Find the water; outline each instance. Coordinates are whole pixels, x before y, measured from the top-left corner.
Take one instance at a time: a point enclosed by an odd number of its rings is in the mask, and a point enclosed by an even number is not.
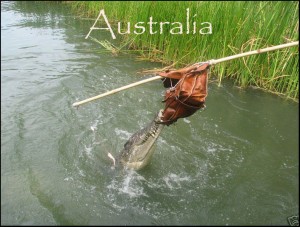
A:
[[[207,98],[207,109],[164,129],[157,142],[157,147],[150,164],[141,171],[116,171],[111,168],[112,161],[106,156],[109,151],[116,156],[132,133],[145,126],[163,106],[161,102],[164,89],[159,80],[102,99],[82,106],[78,110],[72,107],[72,103],[147,77],[135,74],[139,70],[160,67],[159,63],[137,62],[134,55],[122,54],[116,57],[104,52],[101,47],[89,39],[84,39],[93,21],[76,19],[61,4],[43,3],[1,2],[1,224],[6,225],[248,225],[288,225],[287,217],[299,214],[299,179],[298,104],[254,89],[240,90],[227,80],[220,88],[214,83],[209,83],[209,94]],[[104,39],[109,39],[109,33],[92,32],[92,36]]]

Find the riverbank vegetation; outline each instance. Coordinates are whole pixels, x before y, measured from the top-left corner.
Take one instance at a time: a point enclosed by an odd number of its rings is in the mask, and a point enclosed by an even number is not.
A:
[[[117,39],[121,39],[124,44],[128,43],[128,48],[137,50],[141,59],[144,59],[161,62],[167,65],[173,64],[176,68],[183,67],[197,62],[220,58],[240,53],[299,40],[298,39],[299,31],[299,3],[295,1],[286,2],[282,1],[269,2],[243,1],[234,2],[220,1],[201,1],[197,2],[187,1],[181,2],[141,1],[137,2],[105,1],[98,2],[88,1],[77,1],[67,5],[72,8],[73,12],[81,16],[96,19],[100,10],[104,9],[110,24],[116,28],[117,21],[122,23],[124,32],[127,28],[127,22],[133,25],[139,22],[148,22],[151,16],[157,23],[152,26],[159,32],[159,22],[170,22],[170,24],[164,24],[164,31],[170,30],[172,22],[180,22],[183,28],[190,26],[191,32],[195,23],[198,32],[202,22],[209,22],[212,26],[212,34],[202,34],[190,32],[187,34],[186,30],[181,34],[173,34],[167,32],[151,34],[147,32],[140,34],[131,33],[126,35],[117,34]],[[218,64],[212,70],[212,74],[220,84],[223,78],[231,78],[241,87],[254,86],[298,101],[299,91],[299,63],[298,46],[252,56]],[[187,9],[189,9],[189,16],[187,19]],[[95,22],[91,21],[91,26]]]

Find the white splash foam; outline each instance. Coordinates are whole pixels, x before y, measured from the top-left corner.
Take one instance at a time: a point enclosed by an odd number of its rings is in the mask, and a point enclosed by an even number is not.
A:
[[[183,177],[173,173],[168,174],[166,177],[163,178],[163,179],[168,187],[171,189],[176,188],[180,188],[181,186],[181,182],[188,181],[190,181],[190,177],[186,176],[183,176]]]
[[[137,198],[141,196],[145,196],[147,197],[149,196],[145,194],[144,189],[142,185],[140,185],[141,181],[145,181],[145,179],[136,172],[133,170],[124,170],[125,172],[124,178],[120,181],[121,180],[113,180],[110,185],[106,186],[109,190],[113,190],[109,193],[112,197],[112,195],[116,195],[116,190],[118,194],[128,195],[130,199],[135,198]],[[114,200],[113,198],[109,198],[110,200]]]
[[[185,118],[183,118],[183,120],[184,122],[189,124],[191,121]]]
[[[91,158],[92,158],[92,149],[94,148],[85,146],[85,151],[88,157]]]
[[[97,125],[99,120],[96,120],[92,125],[90,128],[93,132],[97,130]]]
[[[63,180],[66,181],[72,180],[71,181],[74,179],[71,177],[67,177]]]
[[[128,173],[125,178],[123,182],[122,183],[122,187],[118,190],[121,192],[125,194],[129,195],[130,198],[133,198],[143,196],[147,196],[144,192],[143,187],[140,186],[136,184],[138,182],[141,180],[144,180],[144,178],[136,173],[136,172],[132,170],[128,170]],[[137,182],[136,181],[137,179]]]
[[[130,138],[131,135],[132,134],[127,131],[120,129],[116,128],[115,131],[115,132],[117,135],[118,136],[122,138],[122,139],[126,139],[126,140]]]

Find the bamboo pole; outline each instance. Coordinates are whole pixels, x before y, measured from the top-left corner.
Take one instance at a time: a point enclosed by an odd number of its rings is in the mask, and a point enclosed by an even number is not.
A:
[[[130,84],[116,89],[114,89],[110,91],[100,94],[100,95],[89,98],[82,101],[77,102],[73,103],[73,107],[75,107],[91,101],[107,96],[118,92],[124,90],[140,85],[148,82],[156,80],[161,78],[160,76],[156,76],[154,77],[153,77],[143,80],[133,83]]]
[[[288,43],[275,46],[271,47],[263,48],[265,49],[260,49],[243,53],[242,53],[235,55],[230,56],[218,59],[219,60],[213,60],[215,59],[210,60],[210,64],[212,65],[227,61],[239,58],[256,54],[258,54],[281,49],[294,46],[299,45],[299,41],[295,41],[295,42]]]
[[[209,65],[214,65],[223,62],[231,60],[248,56],[256,54],[259,54],[267,52],[281,49],[285,48],[299,45],[299,41],[295,41],[295,42],[288,43],[262,49],[260,49],[243,53],[222,58],[216,60],[214,59],[207,61],[211,64]],[[136,82],[130,84],[125,86],[120,87],[93,97],[77,102],[73,103],[73,107],[75,107],[94,100],[113,94],[136,86],[156,80],[161,79],[161,77],[159,76],[155,76],[150,78]]]

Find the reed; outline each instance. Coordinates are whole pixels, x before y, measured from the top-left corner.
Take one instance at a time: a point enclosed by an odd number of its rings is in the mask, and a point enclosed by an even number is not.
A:
[[[225,57],[239,53],[298,40],[299,20],[299,3],[295,1],[286,2],[282,1],[269,2],[243,1],[234,2],[228,1],[195,1],[173,2],[149,1],[131,2],[115,1],[111,2],[103,1],[99,2],[83,1],[69,4],[75,12],[84,17],[96,18],[100,9],[105,9],[105,13],[112,23],[118,21],[135,23],[144,21],[148,22],[151,15],[157,22],[166,21],[174,22],[178,21],[186,26],[186,9],[190,8],[190,22],[210,22],[213,28],[212,35],[191,34],[173,35],[168,32],[161,34],[150,34],[146,32],[140,35],[133,34],[118,36],[125,43],[129,43],[129,40],[133,40],[127,48],[138,49],[141,59],[155,60],[170,65],[174,63],[175,67],[181,67],[192,63]],[[283,95],[297,101],[299,97],[299,75],[298,47],[292,47],[276,51],[252,56],[220,64],[213,68],[212,75],[217,77],[220,85],[223,78],[232,78],[239,87],[256,86],[264,90]],[[164,29],[168,30],[167,24]]]

